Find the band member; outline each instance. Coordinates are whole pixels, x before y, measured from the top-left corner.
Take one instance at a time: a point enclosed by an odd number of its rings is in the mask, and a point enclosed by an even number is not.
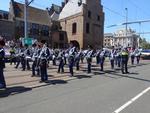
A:
[[[74,76],[74,73],[73,68],[75,60],[76,48],[72,42],[70,42],[70,48],[67,50],[68,56],[69,69],[71,76]]]
[[[10,64],[11,66],[13,62],[15,66],[16,65],[16,61],[15,52],[15,47],[12,47],[10,51]]]
[[[75,57],[75,60],[76,70],[79,70],[79,65],[82,53],[82,50],[81,52],[78,48],[77,51],[77,53]]]
[[[23,63],[23,70],[24,72],[27,66],[27,70],[30,70],[30,67],[29,60],[31,60],[31,52],[27,44],[25,44],[24,56]]]
[[[106,51],[103,49],[102,49],[100,53],[100,57],[99,55],[100,59],[100,67],[101,67],[100,71],[103,71],[104,69],[104,64]]]
[[[65,52],[62,50],[61,50],[58,55],[58,58],[57,58],[59,62],[58,71],[59,74],[61,70],[61,73],[64,73],[64,62]]]
[[[3,39],[0,39],[0,88],[6,88],[6,84],[3,72],[3,70],[5,67],[5,53],[3,48],[5,45],[5,43]]]
[[[41,47],[40,49],[40,45],[34,44],[32,46],[33,55],[32,53],[32,62],[33,60],[32,69],[32,77],[36,75],[35,73],[37,70],[37,74],[39,77],[40,73],[39,67],[37,63],[38,63],[38,57],[40,53]]]
[[[135,55],[137,63],[138,65],[140,61],[141,52],[140,54],[140,52],[137,48],[135,51]]]
[[[135,49],[133,47],[130,54],[131,60],[131,64],[134,65],[135,55]]]
[[[15,68],[19,68],[18,67],[20,64],[21,63],[23,69],[24,57],[24,49],[21,43],[20,45],[16,50],[16,54],[15,52],[16,56],[16,59],[17,63],[15,67]]]
[[[40,63],[39,62],[40,67],[41,77],[41,81],[39,82],[46,82],[48,80],[47,67],[47,59],[49,58],[50,54],[50,52],[47,46],[46,45],[46,41],[44,40],[42,40],[40,44],[41,45],[41,49],[40,54],[38,58]]]
[[[114,48],[114,46],[110,53],[110,57],[109,55],[110,58],[111,68],[114,69],[114,60],[116,52]]]
[[[128,70],[128,65],[127,67],[128,63],[128,58],[129,56],[127,48],[124,48],[121,53],[121,68],[122,74],[126,74],[129,73]]]
[[[100,63],[100,59],[99,55],[100,57],[100,52],[102,51],[98,50],[97,49],[96,53],[95,57],[96,55],[96,64],[99,64]]]
[[[116,48],[115,61],[115,65],[119,67],[121,67],[121,48],[117,49]]]
[[[86,56],[88,67],[88,73],[91,73],[91,69],[92,61],[92,57],[93,53],[92,46],[88,46],[88,51]]]

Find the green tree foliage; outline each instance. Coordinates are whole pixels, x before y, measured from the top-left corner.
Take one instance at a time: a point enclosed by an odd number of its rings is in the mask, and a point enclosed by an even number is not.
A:
[[[144,38],[142,38],[144,39],[140,38],[140,46],[144,49],[150,49],[150,43]]]

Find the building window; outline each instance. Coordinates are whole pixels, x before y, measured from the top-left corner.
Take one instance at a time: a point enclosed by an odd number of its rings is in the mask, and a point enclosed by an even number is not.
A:
[[[39,24],[31,23],[30,24],[29,22],[28,27],[30,30],[30,34],[33,35],[39,35]]]
[[[2,15],[0,13],[0,19],[2,19]]]
[[[36,24],[32,23],[32,29],[36,29]]]
[[[59,48],[62,48],[60,49],[64,48],[64,44],[62,43],[60,43],[59,46]]]
[[[41,31],[41,35],[44,36],[49,36],[49,27],[44,25],[43,24]]]
[[[62,41],[64,40],[64,35],[65,34],[61,33],[59,35],[59,40]]]
[[[86,33],[89,34],[90,32],[90,24],[88,23],[86,23]]]
[[[100,16],[98,14],[97,19],[97,21],[100,21]]]
[[[76,34],[77,30],[77,23],[73,23],[72,26],[72,34]]]
[[[91,11],[88,11],[88,18],[91,18]]]
[[[8,14],[3,14],[4,19],[8,19]]]

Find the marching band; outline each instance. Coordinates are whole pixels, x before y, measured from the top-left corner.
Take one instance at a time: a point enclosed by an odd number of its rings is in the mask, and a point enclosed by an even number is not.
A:
[[[121,70],[123,74],[128,73],[127,65],[128,63],[129,56],[130,54],[131,60],[131,64],[134,64],[134,60],[136,57],[138,65],[140,58],[140,52],[136,49],[131,49],[133,50],[129,53],[129,52],[126,47],[122,49],[120,48],[116,48],[118,49],[113,48],[112,50],[108,51],[102,48],[102,49],[95,50],[90,46],[89,45],[88,50],[80,50],[79,48],[75,47],[73,43],[70,43],[70,47],[68,49],[64,50],[65,49],[56,50],[48,48],[45,40],[41,40],[43,41],[33,44],[31,48],[30,46],[29,48],[27,44],[24,45],[24,48],[21,44],[19,47],[15,47],[15,50],[11,51],[15,60],[16,65],[15,68],[19,68],[17,67],[21,64],[22,71],[28,70],[32,69],[32,77],[36,76],[40,76],[41,78],[40,82],[44,82],[48,81],[48,74],[47,69],[50,61],[52,61],[53,65],[57,66],[58,63],[58,73],[64,73],[64,67],[67,63],[68,65],[69,70],[70,74],[70,77],[74,76],[74,72],[73,67],[76,66],[76,71],[80,70],[80,62],[83,63],[84,59],[85,58],[86,58],[87,64],[87,73],[91,73],[92,61],[92,60],[95,56],[96,60],[96,64],[100,65],[100,71],[104,71],[104,66],[105,58],[108,57],[109,57],[111,68],[114,69],[115,65],[122,68],[121,69]],[[0,63],[1,61],[2,57],[1,53],[3,49],[1,49],[0,52]],[[30,62],[32,62],[32,68],[30,68]],[[4,83],[4,88],[5,86],[5,81]],[[12,59],[11,64],[13,61]]]

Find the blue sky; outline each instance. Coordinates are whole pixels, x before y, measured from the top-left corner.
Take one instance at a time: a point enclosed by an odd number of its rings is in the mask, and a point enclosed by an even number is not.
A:
[[[125,22],[125,17],[126,11],[125,13],[125,8],[128,8],[128,21],[146,20],[150,20],[150,9],[149,4],[150,6],[150,0],[102,0],[102,4],[104,7],[105,17],[105,32],[112,32],[112,33],[121,28],[125,28],[125,26],[121,26],[109,28],[106,27],[107,26],[115,24],[119,24]],[[45,9],[46,7],[50,7],[52,3],[60,5],[63,0],[35,0],[31,5],[36,7]],[[147,23],[138,24],[134,24],[128,26],[139,32],[150,32],[150,22]],[[9,9],[9,4],[10,0],[0,0],[0,9],[8,11]],[[141,37],[143,37],[150,41],[150,34],[141,34]],[[15,1],[22,2],[22,4],[24,0],[17,0]]]

